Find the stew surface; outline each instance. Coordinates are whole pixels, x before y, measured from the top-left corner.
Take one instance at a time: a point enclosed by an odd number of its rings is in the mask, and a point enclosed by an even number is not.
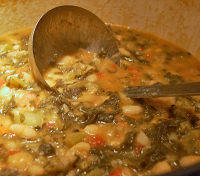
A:
[[[175,97],[136,99],[131,99],[123,93],[123,89],[128,86],[160,84],[171,84],[200,81],[200,61],[189,53],[172,44],[154,36],[131,29],[113,26],[109,26],[117,40],[122,58],[120,68],[106,58],[106,51],[95,54],[80,50],[73,55],[63,56],[45,70],[44,76],[49,85],[54,87],[56,91],[48,91],[35,80],[28,60],[28,40],[32,29],[25,29],[0,37],[0,170],[0,175],[47,175],[70,176],[129,176],[156,175],[184,168],[200,162],[200,96],[186,97],[181,96]]]

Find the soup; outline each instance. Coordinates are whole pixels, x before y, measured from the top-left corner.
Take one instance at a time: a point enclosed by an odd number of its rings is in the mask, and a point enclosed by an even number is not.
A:
[[[84,175],[91,176],[109,176],[156,175],[181,169],[200,162],[200,96],[191,97],[185,96],[159,98],[131,99],[123,93],[123,89],[129,86],[160,84],[171,84],[200,81],[200,61],[189,53],[157,37],[128,28],[109,26],[118,42],[121,55],[121,67],[116,66],[113,62],[106,58],[106,52],[90,53],[81,49],[72,55],[63,56],[55,63],[45,70],[44,76],[49,85],[54,87],[54,91],[48,91],[35,80],[28,59],[28,40],[32,29],[25,29],[0,37],[0,63],[1,67],[0,74],[0,156],[0,175],[55,175],[80,176]]]

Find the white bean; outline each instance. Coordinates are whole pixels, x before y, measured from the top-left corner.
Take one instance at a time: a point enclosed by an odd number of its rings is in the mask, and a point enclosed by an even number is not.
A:
[[[65,104],[63,104],[63,109],[65,113],[68,113],[69,111],[69,107]]]
[[[34,175],[43,175],[45,173],[45,169],[40,165],[33,165],[31,166],[26,170],[31,174]]]
[[[148,85],[152,85],[157,83],[159,81],[154,80],[150,80],[148,84]]]
[[[131,53],[123,47],[124,48],[119,48],[119,50],[122,55],[129,56],[131,55]]]
[[[147,146],[150,142],[149,138],[145,135],[145,133],[141,131],[142,132],[139,132],[136,138],[136,141],[139,143],[144,146]]]
[[[37,132],[35,130],[28,126],[26,125],[14,124],[9,127],[11,128],[9,128],[11,132],[13,132],[20,137],[31,138],[37,138],[38,136]]]
[[[91,135],[94,135],[98,133],[98,129],[99,129],[97,125],[91,124],[92,125],[88,125],[84,128],[84,132],[85,132]]]
[[[15,50],[19,50],[20,49],[20,45],[17,44],[13,46],[14,51]]]
[[[71,65],[75,63],[76,61],[75,57],[69,56],[66,56],[62,57],[59,61],[59,65]]]
[[[87,79],[89,82],[96,82],[98,80],[98,76],[96,74],[92,74],[88,76]]]
[[[76,176],[76,170],[72,170],[65,176]]]
[[[142,108],[142,107],[135,105],[128,105],[126,106],[122,106],[122,110],[124,114],[136,115],[137,114],[141,113],[143,109]]]
[[[17,51],[9,52],[7,55],[8,58],[16,57],[26,55],[27,53],[27,51],[23,50],[21,51]]]
[[[153,174],[158,175],[163,174],[168,172],[172,172],[170,171],[172,170],[170,165],[165,161],[160,161],[162,162],[159,162],[153,167],[151,171],[152,173]]]
[[[182,167],[186,167],[196,164],[200,162],[200,156],[185,156],[180,159],[180,164]]]

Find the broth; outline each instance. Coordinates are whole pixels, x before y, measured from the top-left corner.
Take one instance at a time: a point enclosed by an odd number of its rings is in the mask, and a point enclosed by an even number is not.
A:
[[[160,84],[171,84],[200,81],[200,61],[189,53],[174,45],[155,36],[132,29],[114,26],[110,26],[118,43],[122,58],[120,68],[107,58],[105,52],[93,54],[80,49],[75,55],[63,56],[55,63],[45,70],[44,76],[48,83],[61,93],[54,91],[48,91],[35,80],[28,59],[28,40],[32,29],[25,29],[0,37],[0,44],[0,138],[0,175],[41,175],[94,176],[103,175],[107,176],[156,175],[181,169],[200,162],[200,96],[184,97],[180,96],[176,97],[132,99],[123,94],[123,89],[128,86]]]

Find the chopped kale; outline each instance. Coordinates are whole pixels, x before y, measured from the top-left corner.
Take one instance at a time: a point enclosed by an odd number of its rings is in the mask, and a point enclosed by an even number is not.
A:
[[[74,77],[80,80],[83,80],[93,73],[94,71],[94,69],[91,69],[88,71],[83,75],[77,75]]]
[[[98,53],[97,54],[98,57],[103,59],[107,57],[107,53],[109,52],[103,50]]]
[[[174,75],[169,72],[164,76],[165,78],[170,84],[183,83],[184,81],[182,77],[178,75]]]
[[[3,110],[3,114],[8,114],[13,108],[17,107],[17,105],[14,99],[14,97],[12,97],[10,101],[6,104],[4,105]]]
[[[199,118],[197,116],[193,115],[192,116],[190,120],[191,125],[194,126],[196,125],[199,120]]]
[[[176,118],[180,117],[181,119],[181,117],[187,119],[188,119],[188,117],[185,110],[181,107],[180,107],[173,105],[172,105],[169,110],[170,119],[171,118]]]
[[[49,156],[54,155],[55,154],[55,150],[53,146],[50,144],[44,143],[39,146],[39,151],[40,155]]]
[[[179,137],[182,135],[183,131],[182,132],[180,126],[181,122],[187,121],[186,120],[186,118],[182,117],[176,117],[176,118],[169,120],[160,120],[160,122],[156,124],[152,125],[152,127],[148,129],[147,128],[144,132],[151,140],[155,140],[159,142],[167,142],[169,141],[169,137],[168,135],[172,132],[176,133]]]
[[[120,146],[120,148],[122,151],[126,151],[127,149],[127,151],[132,150],[135,148],[135,142],[136,134],[138,133],[134,132],[131,131],[127,133],[124,141]]]
[[[1,170],[0,172],[0,176],[17,176],[20,174],[18,172],[12,169],[4,169],[6,170]]]
[[[137,157],[130,157],[129,159],[139,171],[142,171],[150,169],[153,165],[159,161],[161,161],[165,159],[166,157],[167,152],[168,154],[168,150],[167,148],[164,144],[157,141],[153,141],[151,144],[151,148],[143,151],[144,152]]]
[[[64,97],[68,98],[72,98],[80,96],[82,92],[87,90],[86,87],[82,86],[81,87],[71,88],[72,89],[68,88],[64,89],[63,92]]]

